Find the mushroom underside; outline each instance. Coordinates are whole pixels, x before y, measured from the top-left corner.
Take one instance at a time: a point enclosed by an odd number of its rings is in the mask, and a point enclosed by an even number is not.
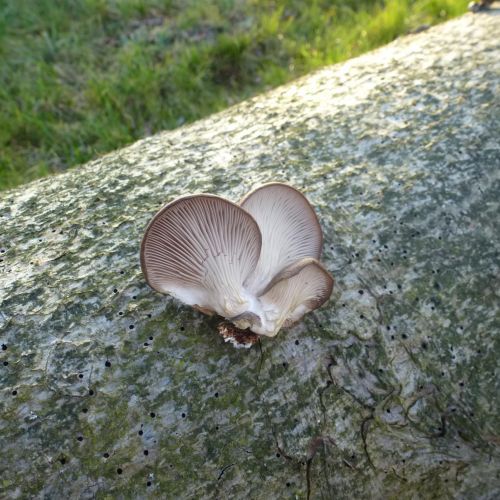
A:
[[[246,310],[247,304],[243,284],[256,266],[259,258],[261,246],[261,234],[256,222],[250,215],[237,205],[219,197],[208,195],[198,195],[181,198],[164,207],[153,219],[147,229],[141,246],[141,266],[148,282],[155,290],[172,295],[188,305],[196,305],[201,311],[214,311],[224,317],[240,314]]]
[[[283,269],[304,258],[309,257],[319,260],[321,252],[322,240],[322,233],[320,225],[314,210],[302,193],[288,185],[277,183],[270,183],[252,191],[240,201],[240,206],[248,212],[256,221],[262,234],[262,247],[258,264],[245,283],[246,287],[254,294],[261,295],[272,279]]]
[[[273,285],[258,299],[260,308],[259,321],[252,321],[252,316],[241,315],[241,319],[233,317],[232,321],[240,328],[248,327],[251,331],[259,334],[272,337],[276,335],[282,327],[289,327],[301,319],[303,315],[319,307],[330,297],[334,281],[332,277],[319,262],[311,258],[305,258],[280,272],[276,279],[272,280]]]

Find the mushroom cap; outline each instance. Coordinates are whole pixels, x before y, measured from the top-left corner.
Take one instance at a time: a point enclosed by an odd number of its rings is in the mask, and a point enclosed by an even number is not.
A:
[[[250,192],[240,201],[240,206],[256,220],[262,234],[262,247],[259,261],[255,269],[245,284],[249,291],[260,296],[271,281],[280,271],[301,259],[308,257],[319,259],[321,254],[322,242],[322,231],[316,213],[304,195],[294,188],[283,183],[268,183]]]
[[[262,237],[256,221],[244,210],[239,206],[218,196],[204,194],[181,197],[168,204],[157,213],[148,225],[141,244],[141,268],[149,285],[157,291],[170,294],[187,304],[194,306],[206,313],[213,311],[224,317],[232,317],[249,310],[254,299],[244,290],[243,284],[257,265],[262,244]]]
[[[305,314],[323,305],[331,295],[334,283],[334,279],[328,272],[317,260],[310,258],[305,258],[282,270],[271,282],[264,294],[259,297],[263,312],[261,320],[261,325],[253,324],[249,327],[256,333],[272,337],[276,335],[282,326],[287,327],[295,323]]]

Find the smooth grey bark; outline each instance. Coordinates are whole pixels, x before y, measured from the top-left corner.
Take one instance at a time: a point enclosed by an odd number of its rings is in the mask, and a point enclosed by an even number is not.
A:
[[[498,336],[500,109],[498,97],[500,15],[493,14],[468,15],[345,63],[328,68],[194,124],[148,138],[63,175],[45,179],[1,194],[0,299],[0,497],[8,498],[318,498],[499,498]],[[236,350],[216,335],[216,321],[147,288],[139,267],[138,248],[145,225],[160,206],[181,194],[209,191],[238,201],[253,186],[270,181],[285,181],[301,189],[316,208],[325,234],[323,261],[336,278],[333,299],[299,325],[247,351]]]

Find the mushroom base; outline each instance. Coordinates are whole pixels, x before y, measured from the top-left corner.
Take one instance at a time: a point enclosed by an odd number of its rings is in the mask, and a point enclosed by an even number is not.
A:
[[[230,342],[234,347],[239,348],[250,348],[259,341],[259,335],[247,329],[245,330],[240,329],[231,323],[226,321],[222,321],[224,322],[219,323],[217,327],[218,332],[223,338],[225,342]]]

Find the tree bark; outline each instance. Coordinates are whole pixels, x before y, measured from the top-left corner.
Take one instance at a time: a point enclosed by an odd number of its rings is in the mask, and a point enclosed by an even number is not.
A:
[[[493,10],[490,14],[467,15],[342,64],[329,67],[194,124],[151,137],[66,173],[1,194],[0,313],[0,494],[1,498],[499,498],[499,295],[500,106],[498,101],[500,16]],[[332,299],[298,325],[246,351],[225,344],[215,328],[219,322],[148,288],[140,271],[138,251],[145,225],[162,204],[187,193],[209,192],[237,200],[257,184],[271,181],[285,181],[302,190],[315,207],[325,234],[323,261],[337,279]]]

